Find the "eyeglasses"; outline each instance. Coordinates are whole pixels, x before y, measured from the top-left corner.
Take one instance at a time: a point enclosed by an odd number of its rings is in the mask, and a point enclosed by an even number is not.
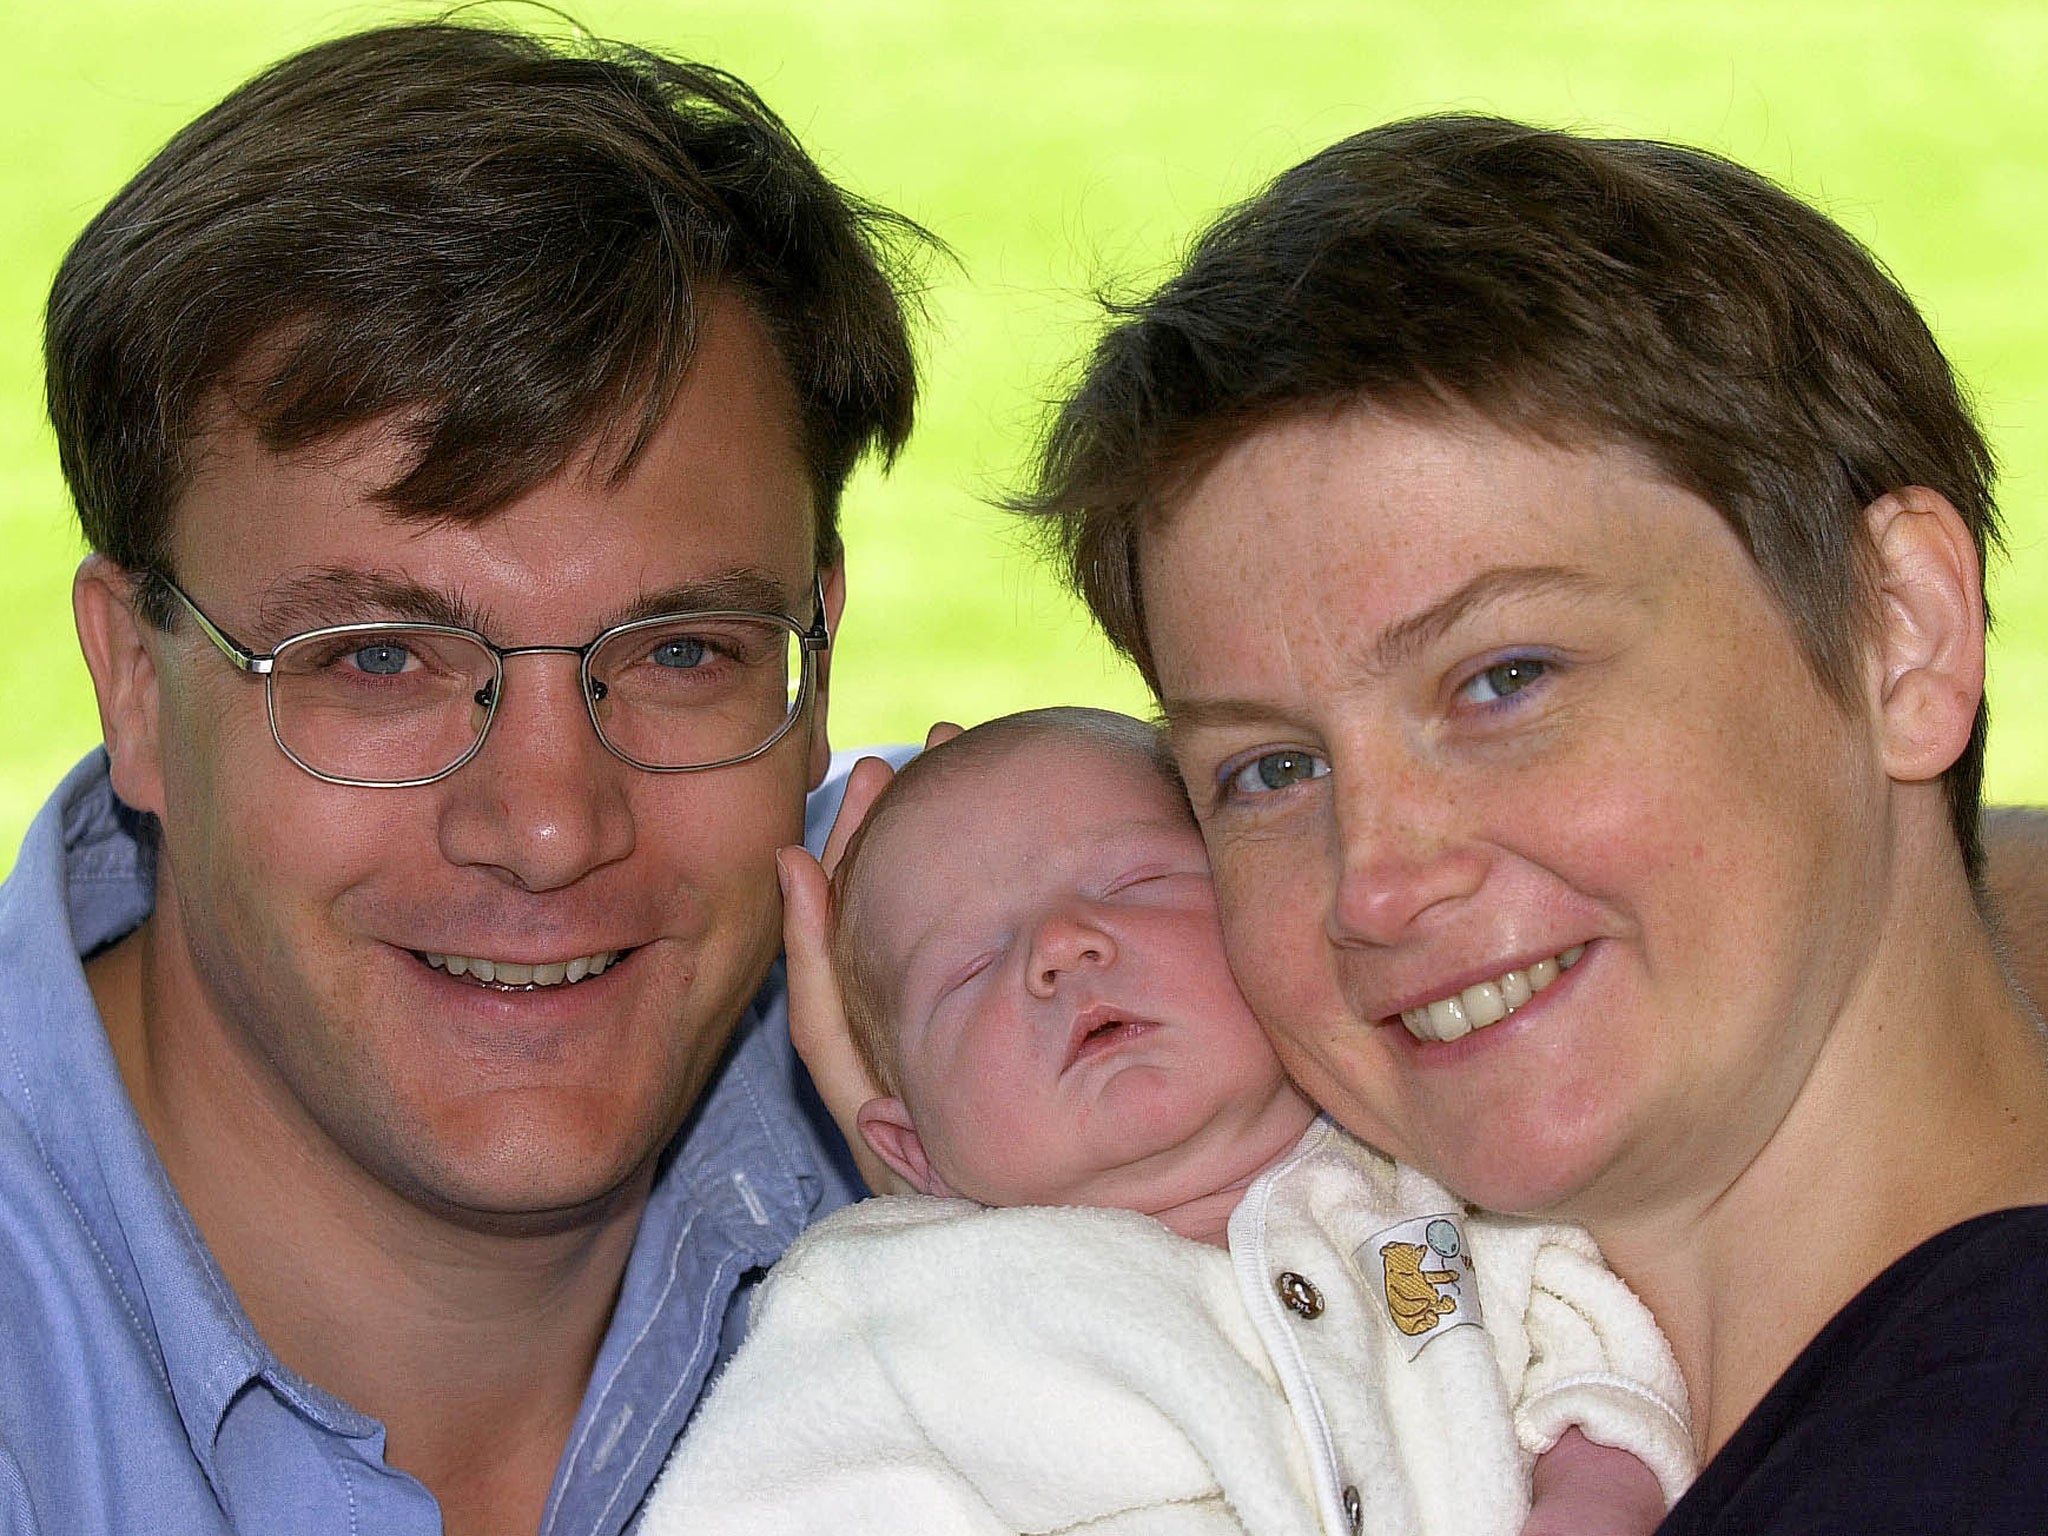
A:
[[[502,698],[505,660],[527,654],[577,655],[588,715],[603,746],[626,763],[651,772],[703,771],[747,762],[772,748],[800,718],[814,688],[815,657],[831,645],[820,577],[813,578],[816,617],[808,628],[786,614],[728,610],[668,614],[610,627],[583,646],[498,646],[472,630],[445,625],[384,622],[322,627],[291,636],[263,655],[229,637],[175,582],[160,577],[235,668],[264,679],[272,736],[286,757],[319,780],[347,786],[402,787],[430,784],[458,770],[481,749]]]

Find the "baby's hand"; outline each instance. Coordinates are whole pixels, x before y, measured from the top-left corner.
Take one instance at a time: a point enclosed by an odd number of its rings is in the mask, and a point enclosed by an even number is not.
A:
[[[870,1188],[878,1193],[908,1193],[911,1188],[872,1154],[856,1123],[860,1106],[880,1094],[853,1043],[832,962],[829,878],[871,807],[893,778],[893,769],[882,759],[864,758],[851,769],[845,795],[825,848],[823,864],[800,846],[780,849],[776,856],[784,899],[784,935],[791,1035],[824,1103],[837,1124]],[[941,721],[927,733],[927,750],[959,733],[961,728]]]
[[[1537,1460],[1532,1477],[1532,1509],[1521,1536],[1651,1536],[1667,1512],[1660,1484],[1648,1466],[1629,1453],[1598,1444],[1573,1427]]]

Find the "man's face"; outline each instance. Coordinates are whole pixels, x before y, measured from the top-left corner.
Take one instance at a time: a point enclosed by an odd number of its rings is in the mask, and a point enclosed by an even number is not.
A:
[[[1871,727],[1824,696],[1753,564],[1717,513],[1620,450],[1564,452],[1469,421],[1425,423],[1355,410],[1276,423],[1232,448],[1146,541],[1140,574],[1173,742],[1210,849],[1231,959],[1246,993],[1302,1087],[1356,1132],[1493,1208],[1595,1215],[1688,1187],[1722,1188],[1787,1113],[1874,943],[1886,782]]]
[[[896,1060],[904,1098],[930,1160],[952,1191],[993,1205],[1084,1204],[1163,1212],[1247,1180],[1296,1142],[1311,1118],[1228,974],[1203,845],[1176,791],[1132,751],[1065,737],[1043,737],[950,770],[889,819],[863,854],[875,876],[860,897],[863,921],[895,978]]]
[[[590,728],[573,654],[509,659],[498,714],[480,754],[446,780],[418,788],[339,788],[301,772],[271,742],[261,684],[234,671],[188,620],[149,641],[156,658],[160,748],[148,762],[118,764],[122,791],[163,816],[166,879],[154,939],[163,989],[248,1068],[265,1114],[322,1158],[342,1158],[424,1207],[491,1218],[547,1219],[609,1196],[637,1174],[680,1124],[778,946],[772,849],[801,838],[803,795],[823,765],[822,706],[759,760],[702,773],[644,773],[609,755]],[[575,645],[648,609],[757,606],[812,620],[813,500],[784,374],[759,324],[741,304],[715,303],[673,412],[623,482],[581,461],[475,527],[394,520],[371,499],[399,465],[391,439],[373,433],[281,458],[235,421],[221,427],[176,514],[176,579],[224,629],[259,650],[320,624],[457,615],[500,645]],[[514,988],[428,965],[427,954],[536,966],[614,956],[600,975]]]

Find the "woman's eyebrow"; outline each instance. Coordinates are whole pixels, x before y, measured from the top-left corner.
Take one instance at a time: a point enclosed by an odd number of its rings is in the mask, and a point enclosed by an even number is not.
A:
[[[1177,737],[1198,729],[1273,724],[1283,712],[1270,703],[1253,699],[1178,697],[1161,697],[1159,716],[1170,737]]]
[[[1444,635],[1475,609],[1490,603],[1546,594],[1562,594],[1590,598],[1626,595],[1613,581],[1576,567],[1557,565],[1495,566],[1481,572],[1425,608],[1390,623],[1361,648],[1359,667],[1366,674],[1384,676]],[[1288,712],[1270,701],[1253,698],[1161,697],[1160,715],[1170,735],[1179,736],[1197,729],[1276,725],[1284,722]]]
[[[1476,607],[1513,598],[1562,593],[1584,597],[1613,595],[1617,590],[1612,582],[1579,568],[1556,565],[1498,566],[1481,572],[1432,604],[1385,627],[1365,651],[1363,665],[1368,672],[1382,675],[1392,671],[1452,629]]]

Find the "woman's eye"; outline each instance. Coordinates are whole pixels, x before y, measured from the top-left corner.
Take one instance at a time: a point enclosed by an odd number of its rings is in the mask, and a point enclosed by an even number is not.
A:
[[[1235,794],[1253,796],[1286,789],[1328,775],[1329,765],[1313,753],[1289,749],[1261,754],[1230,772],[1225,781],[1226,790]]]
[[[1467,701],[1478,704],[1490,704],[1515,695],[1544,676],[1549,669],[1547,662],[1531,657],[1516,657],[1491,666],[1476,674],[1461,687],[1460,692]]]

